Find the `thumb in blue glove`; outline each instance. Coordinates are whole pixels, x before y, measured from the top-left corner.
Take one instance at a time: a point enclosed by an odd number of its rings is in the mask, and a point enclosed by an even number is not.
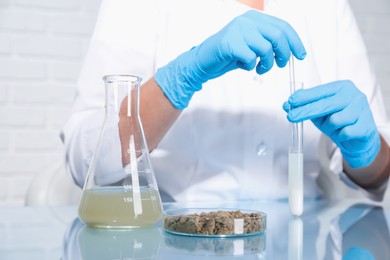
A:
[[[229,71],[239,68],[249,70],[256,68],[257,73],[263,74],[269,71],[273,67],[274,59],[279,67],[284,67],[289,59],[292,51],[294,56],[302,60],[306,54],[304,47],[299,37],[295,31],[288,23],[277,18],[262,13],[257,11],[251,10],[235,18],[221,30],[207,39],[199,45],[182,54],[165,66],[159,69],[155,76],[155,80],[171,103],[178,109],[182,110],[187,107],[191,98],[194,93],[202,88],[202,84],[209,80],[220,76]],[[257,63],[257,58],[261,59]]]
[[[335,144],[339,147],[346,162],[353,168],[360,168],[368,166],[374,161],[380,149],[380,136],[378,131],[366,97],[363,93],[359,91],[351,81],[346,80],[344,81],[337,81],[305,90],[298,90],[283,104],[283,108],[287,113],[287,119],[292,122],[299,122],[310,119],[318,129],[331,138]]]

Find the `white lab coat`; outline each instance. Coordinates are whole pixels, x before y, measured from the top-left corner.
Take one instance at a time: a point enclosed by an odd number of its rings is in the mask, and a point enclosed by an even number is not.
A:
[[[283,199],[288,197],[287,179],[289,136],[289,124],[281,105],[289,98],[288,67],[282,69],[275,66],[269,73],[259,76],[253,71],[235,70],[204,84],[203,89],[195,94],[190,103],[156,149],[151,154],[152,163],[163,200],[190,201],[272,199]],[[181,53],[200,43],[249,8],[233,0],[144,0],[140,1],[118,0],[105,0],[102,4],[96,26],[77,86],[77,95],[72,115],[64,127],[62,133],[66,151],[66,161],[69,172],[80,186],[83,184],[101,122],[93,118],[95,111],[104,107],[104,85],[101,77],[107,74],[136,74],[146,80],[152,76],[158,68],[164,65]],[[353,16],[346,0],[274,0],[267,3],[265,12],[288,21],[298,32],[307,50],[306,60],[295,62],[296,80],[304,82],[305,88],[341,79],[351,79],[361,91],[367,95],[378,127],[385,125],[386,117],[381,92],[369,63],[366,51]],[[308,120],[304,125],[304,193],[307,198],[318,198],[323,194],[315,182],[322,168],[317,152],[321,134]],[[342,172],[340,151],[328,140],[325,149],[325,166],[337,176]],[[376,197],[380,196],[386,187],[382,187]]]

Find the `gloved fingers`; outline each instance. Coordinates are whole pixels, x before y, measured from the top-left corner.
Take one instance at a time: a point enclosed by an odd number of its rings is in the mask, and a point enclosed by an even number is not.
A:
[[[291,107],[290,103],[287,101],[284,102],[282,107],[284,111],[288,113]]]
[[[341,90],[342,86],[336,82],[330,82],[332,83],[328,83],[311,88],[298,90],[289,97],[288,101],[292,106],[296,107],[304,105],[310,103],[336,95]]]
[[[334,99],[327,97],[327,98],[315,101],[311,103],[307,103],[301,106],[296,107],[290,104],[291,106],[287,116],[288,120],[292,122],[299,122],[311,119],[327,116],[343,110],[346,106],[345,102],[339,103],[341,102],[334,102]]]
[[[237,67],[248,71],[253,70],[251,69],[255,68],[257,61],[256,57],[255,59],[252,60],[248,62],[243,63],[243,62],[239,61],[238,60],[236,64],[237,66]]]
[[[291,45],[290,47],[288,36],[281,28],[277,27],[271,27],[267,28],[265,34],[264,32],[264,37],[272,44],[273,50],[275,54],[274,57],[276,62],[279,67],[285,67],[290,58],[291,54]]]
[[[362,140],[367,142],[373,135],[377,132],[375,124],[371,116],[371,111],[367,109],[367,110],[362,111],[361,115],[355,123],[347,126],[343,127],[339,134],[338,140],[341,142],[353,140]]]
[[[302,42],[296,31],[292,27],[289,23],[273,16],[272,16],[252,10],[247,12],[246,14],[249,18],[254,20],[263,36],[273,44],[274,49],[277,49],[277,64],[282,66],[282,65],[287,63],[290,53],[286,57],[286,52],[288,49],[288,53],[292,52],[295,57],[300,60],[304,59],[306,55],[306,51]],[[284,59],[287,58],[287,61]]]
[[[238,67],[247,70],[252,70],[256,65],[258,56],[261,58],[257,67],[257,72],[260,74],[267,72],[273,67],[274,59],[274,55],[272,46],[258,31],[257,27],[252,23],[246,20],[241,21],[239,24],[232,24],[231,26],[224,30],[224,35],[219,39],[218,52],[222,59],[223,60],[232,62]]]
[[[371,139],[368,141],[361,140],[347,141],[342,142],[338,144],[342,153],[344,158],[352,168],[359,168],[366,167],[372,163],[375,159],[380,150],[381,144],[380,136],[378,132],[375,132]]]
[[[245,42],[246,44],[255,55],[260,58],[260,60],[256,67],[256,70],[258,74],[263,74],[267,72],[273,67],[274,61],[274,51],[271,43],[265,39],[262,35],[258,33],[256,28],[254,28],[254,30],[250,33],[245,34]]]
[[[333,126],[333,128],[338,129],[348,126],[356,124],[359,119],[361,116],[364,109],[359,105],[357,106],[353,104],[359,101],[357,100],[353,100],[351,104],[345,106],[345,108],[335,113],[329,115],[328,118],[327,123],[329,126]]]
[[[257,65],[256,68],[256,72],[261,75],[267,72],[273,67],[274,61],[274,56],[272,46],[268,41],[265,41],[261,43],[263,44],[263,45],[261,49],[258,49],[259,53],[260,60]]]
[[[314,119],[311,120],[316,127],[321,130],[324,134],[328,136],[333,140],[335,139],[333,137],[338,135],[339,130],[336,128],[331,128],[323,127],[327,124],[328,116],[323,116],[325,117],[322,117]]]
[[[372,142],[365,142],[361,140],[353,141],[355,142],[351,142],[345,141],[337,145],[339,146],[344,158],[352,168],[358,168],[365,167],[371,164],[375,159],[379,151],[381,146],[379,134],[378,137],[372,140]]]
[[[299,90],[292,94],[288,100],[288,102],[291,108],[288,114],[288,119],[291,121],[296,122],[336,113],[344,110],[345,116],[339,118],[339,116],[334,117],[335,123],[337,123],[338,117],[341,121],[346,119],[343,117],[358,117],[355,112],[360,112],[364,107],[368,107],[368,103],[365,96],[349,81],[336,81],[312,88]],[[352,108],[345,109],[350,106]]]
[[[247,70],[251,70],[256,67],[257,59],[257,55],[249,46],[244,38],[235,36],[236,37],[232,37],[232,35],[239,35],[237,28],[231,29],[233,30],[228,31],[225,37],[230,40],[218,39],[218,44],[213,43],[215,49],[214,49],[207,46],[204,48],[208,50],[212,49],[212,51],[208,53],[204,54],[204,52],[201,56],[205,56],[200,64],[201,69],[205,71],[216,70],[212,74],[216,74],[209,78],[214,78],[221,75],[226,72],[236,68],[241,68]],[[213,64],[216,61],[220,61],[217,66],[209,63],[210,59]]]
[[[232,45],[228,46],[229,51],[230,51],[232,56],[229,58],[236,62],[237,67],[247,70],[252,70],[256,65],[257,59],[257,55],[248,45],[243,39],[237,39]]]
[[[274,58],[276,62],[279,67],[285,67],[290,58],[291,54],[293,51],[294,45],[290,44],[291,39],[288,38],[289,36],[287,32],[282,30],[286,29],[276,26],[269,25],[262,27],[261,32],[264,38],[271,43],[274,54],[275,52]]]
[[[351,157],[361,157],[365,154],[368,153],[366,154],[372,153],[376,149],[375,145],[371,145],[373,144],[364,140],[355,140],[353,141],[346,141],[338,142],[338,146],[342,152],[344,156]]]
[[[341,81],[336,81],[317,86],[312,88],[300,90],[291,95],[288,101],[290,102],[292,106],[299,106],[332,96],[335,96],[347,102],[353,98],[359,95],[364,96],[356,87],[350,80],[339,80]]]

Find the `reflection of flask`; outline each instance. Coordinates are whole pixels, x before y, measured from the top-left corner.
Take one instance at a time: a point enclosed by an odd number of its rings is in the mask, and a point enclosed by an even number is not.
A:
[[[104,77],[106,93],[105,117],[95,151],[90,164],[79,207],[79,218],[89,226],[102,227],[136,227],[152,225],[160,219],[162,211],[162,205],[157,185],[152,167],[139,113],[139,88],[141,79],[137,76],[125,75],[110,75]]]
[[[160,245],[161,237],[160,231],[156,227],[121,230],[117,229],[98,229],[85,227],[78,233],[78,245],[82,259],[85,260],[91,259],[92,260],[106,259],[156,259]]]

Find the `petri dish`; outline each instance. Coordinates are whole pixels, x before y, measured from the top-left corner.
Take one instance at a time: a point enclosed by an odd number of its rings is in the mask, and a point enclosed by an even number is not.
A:
[[[171,234],[186,236],[207,237],[229,237],[250,236],[260,234],[266,231],[267,217],[266,213],[260,211],[241,209],[219,208],[185,208],[183,209],[176,209],[165,211],[163,215],[163,230]]]

